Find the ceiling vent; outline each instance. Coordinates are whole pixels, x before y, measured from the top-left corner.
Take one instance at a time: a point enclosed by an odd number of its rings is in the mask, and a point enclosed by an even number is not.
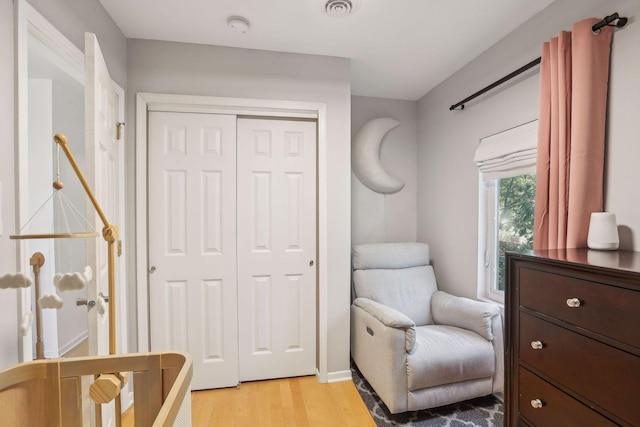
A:
[[[335,17],[341,17],[348,16],[354,13],[357,7],[358,0],[327,0],[324,5],[324,11],[327,15]]]

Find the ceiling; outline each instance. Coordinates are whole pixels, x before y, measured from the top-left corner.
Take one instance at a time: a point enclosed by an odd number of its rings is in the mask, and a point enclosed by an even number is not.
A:
[[[351,94],[356,95],[408,100],[417,100],[480,54],[555,0],[353,0],[356,10],[349,16],[330,17],[323,13],[325,0],[99,0],[127,38],[150,39],[342,57],[351,59]],[[227,17],[239,15],[249,20],[250,28],[246,33],[233,32],[227,25]]]

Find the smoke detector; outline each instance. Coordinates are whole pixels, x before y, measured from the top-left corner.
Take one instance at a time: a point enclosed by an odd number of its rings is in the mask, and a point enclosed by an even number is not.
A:
[[[242,33],[246,33],[249,28],[249,22],[246,18],[239,16],[232,16],[227,19],[227,24],[230,29],[235,32]]]
[[[323,0],[324,4],[324,14],[334,17],[343,17],[348,16],[354,13],[358,6],[359,0]]]

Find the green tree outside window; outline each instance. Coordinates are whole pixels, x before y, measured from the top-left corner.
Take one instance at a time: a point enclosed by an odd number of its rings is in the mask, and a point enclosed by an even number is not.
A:
[[[501,291],[505,290],[505,259],[504,255],[506,251],[521,252],[533,249],[533,231],[535,200],[535,175],[522,175],[514,177],[500,179],[499,200],[499,206],[498,253],[499,258],[497,289]]]

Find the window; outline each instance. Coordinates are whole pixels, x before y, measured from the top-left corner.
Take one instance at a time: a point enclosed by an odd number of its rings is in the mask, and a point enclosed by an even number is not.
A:
[[[505,288],[505,251],[520,252],[533,249],[533,223],[535,203],[535,174],[526,174],[513,177],[491,180],[482,182],[481,194],[485,199],[486,207],[486,243],[484,247],[484,268],[485,296],[495,300],[502,301]]]
[[[480,168],[479,207],[478,290],[479,297],[503,302],[505,286],[505,262],[504,255],[506,251],[518,252],[530,250],[533,246],[533,223],[535,203],[535,164],[537,140],[537,121],[528,123],[513,129],[482,139],[476,153],[475,160]]]

